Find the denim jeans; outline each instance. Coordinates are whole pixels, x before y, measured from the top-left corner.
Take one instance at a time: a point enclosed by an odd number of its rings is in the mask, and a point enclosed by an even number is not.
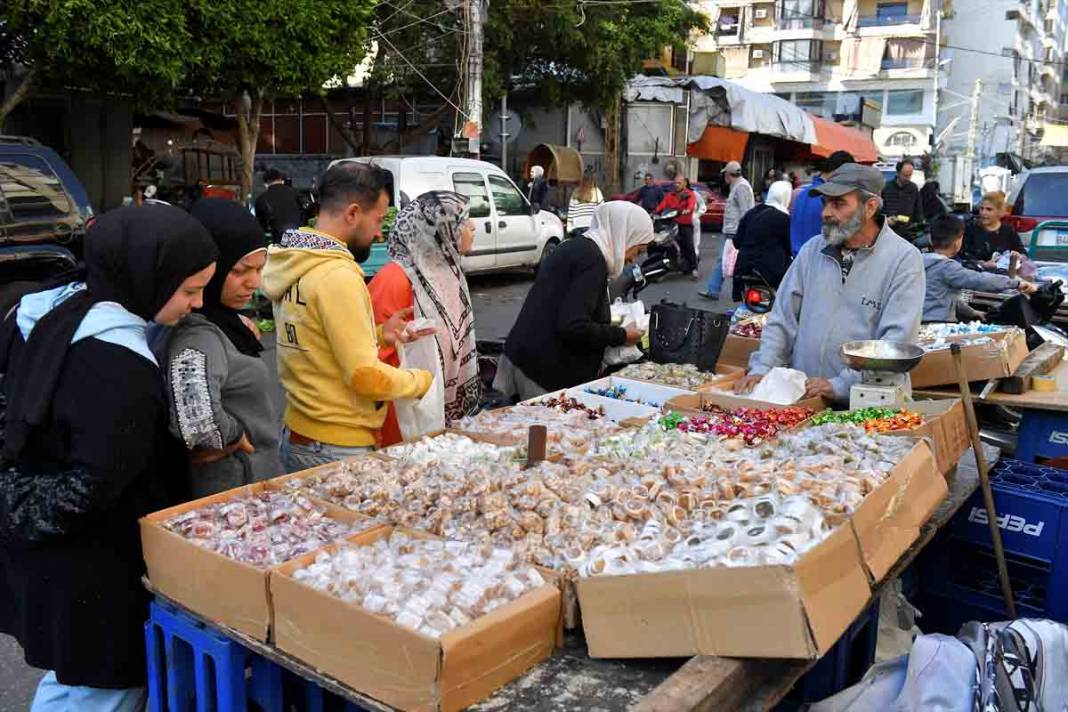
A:
[[[716,259],[707,284],[707,293],[714,297],[719,297],[725,280],[723,265],[722,250],[720,256]],[[734,234],[724,234],[723,250],[726,250],[728,242],[733,240]]]
[[[64,685],[58,682],[54,671],[48,671],[40,681],[30,708],[30,712],[139,712],[145,709],[147,698],[146,688],[109,689]]]
[[[363,455],[374,451],[374,447],[358,447],[334,445],[317,441],[307,444],[298,444],[290,442],[290,432],[287,427],[283,427],[279,445],[279,451],[282,463],[287,473],[293,473],[313,468],[320,465],[333,463],[351,457]]]

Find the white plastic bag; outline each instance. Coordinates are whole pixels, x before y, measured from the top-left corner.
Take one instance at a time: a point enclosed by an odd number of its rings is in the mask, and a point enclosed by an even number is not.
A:
[[[787,368],[777,367],[770,370],[753,390],[750,398],[779,405],[791,405],[801,399],[805,393],[807,377],[803,372]]]
[[[625,303],[618,299],[610,306],[613,324],[619,318],[624,329],[631,325],[644,333],[648,333],[649,315],[645,313],[644,303],[640,300],[630,303]],[[606,347],[603,358],[603,363],[607,366],[613,366],[624,365],[636,362],[643,356],[642,350],[635,345],[629,346],[625,345],[616,347]]]
[[[722,261],[723,273],[725,277],[733,277],[736,263],[738,255],[738,251],[731,239],[725,239],[722,255]]]
[[[424,396],[418,399],[399,399],[394,402],[398,425],[404,441],[413,441],[424,435],[443,430],[445,426],[444,401],[444,384],[439,357],[439,351],[436,338],[432,336],[426,336],[406,344],[396,343],[401,369],[419,369],[429,371],[433,377],[432,384]]]

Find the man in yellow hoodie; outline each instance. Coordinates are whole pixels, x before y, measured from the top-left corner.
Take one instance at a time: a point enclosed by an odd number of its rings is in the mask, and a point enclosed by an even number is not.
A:
[[[431,386],[432,376],[428,371],[397,369],[378,360],[379,344],[409,340],[404,330],[412,310],[399,313],[376,330],[371,301],[358,260],[366,259],[389,205],[386,172],[377,167],[345,161],[325,171],[319,182],[319,215],[316,229],[302,228],[285,232],[278,246],[272,246],[263,276],[263,289],[273,303],[277,337],[279,375],[287,396],[281,447],[283,464],[290,473],[357,454],[375,446],[375,433],[383,423],[390,400],[422,397]]]

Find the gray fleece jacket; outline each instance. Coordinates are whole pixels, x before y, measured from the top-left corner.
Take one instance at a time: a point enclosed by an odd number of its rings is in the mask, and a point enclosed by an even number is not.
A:
[[[924,301],[923,322],[948,322],[957,320],[955,307],[962,290],[997,292],[1017,289],[1021,280],[1001,275],[970,270],[954,259],[937,253],[924,253],[923,262],[926,275],[926,296]]]
[[[838,249],[819,236],[805,243],[782,280],[758,350],[750,356],[750,374],[763,375],[775,367],[787,365],[810,376],[830,379],[837,400],[847,400],[851,386],[859,380],[859,372],[846,368],[839,349],[843,343],[854,340],[881,339],[904,342],[915,342],[920,324],[925,292],[923,261],[918,250],[891,230],[884,222],[873,247],[857,250],[848,276],[843,278]]]
[[[201,466],[190,465],[191,487],[196,498],[284,474],[278,451],[280,420],[270,399],[270,375],[264,359],[242,354],[218,327],[200,314],[193,313],[172,330],[161,347],[165,349],[166,357],[160,359],[171,407],[171,428],[190,450],[201,448],[220,449],[236,442],[246,433],[256,451],[252,453],[236,452],[217,462]]]

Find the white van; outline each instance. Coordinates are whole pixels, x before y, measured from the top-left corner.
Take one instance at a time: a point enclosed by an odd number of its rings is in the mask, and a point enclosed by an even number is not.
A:
[[[396,207],[402,207],[423,193],[434,190],[449,190],[469,197],[470,215],[476,224],[477,232],[472,251],[463,258],[462,267],[467,273],[534,267],[562,241],[565,227],[557,216],[545,210],[535,214],[525,196],[499,167],[483,161],[459,158],[428,156],[376,156],[339,159],[333,163],[355,161],[379,166],[392,174]]]

